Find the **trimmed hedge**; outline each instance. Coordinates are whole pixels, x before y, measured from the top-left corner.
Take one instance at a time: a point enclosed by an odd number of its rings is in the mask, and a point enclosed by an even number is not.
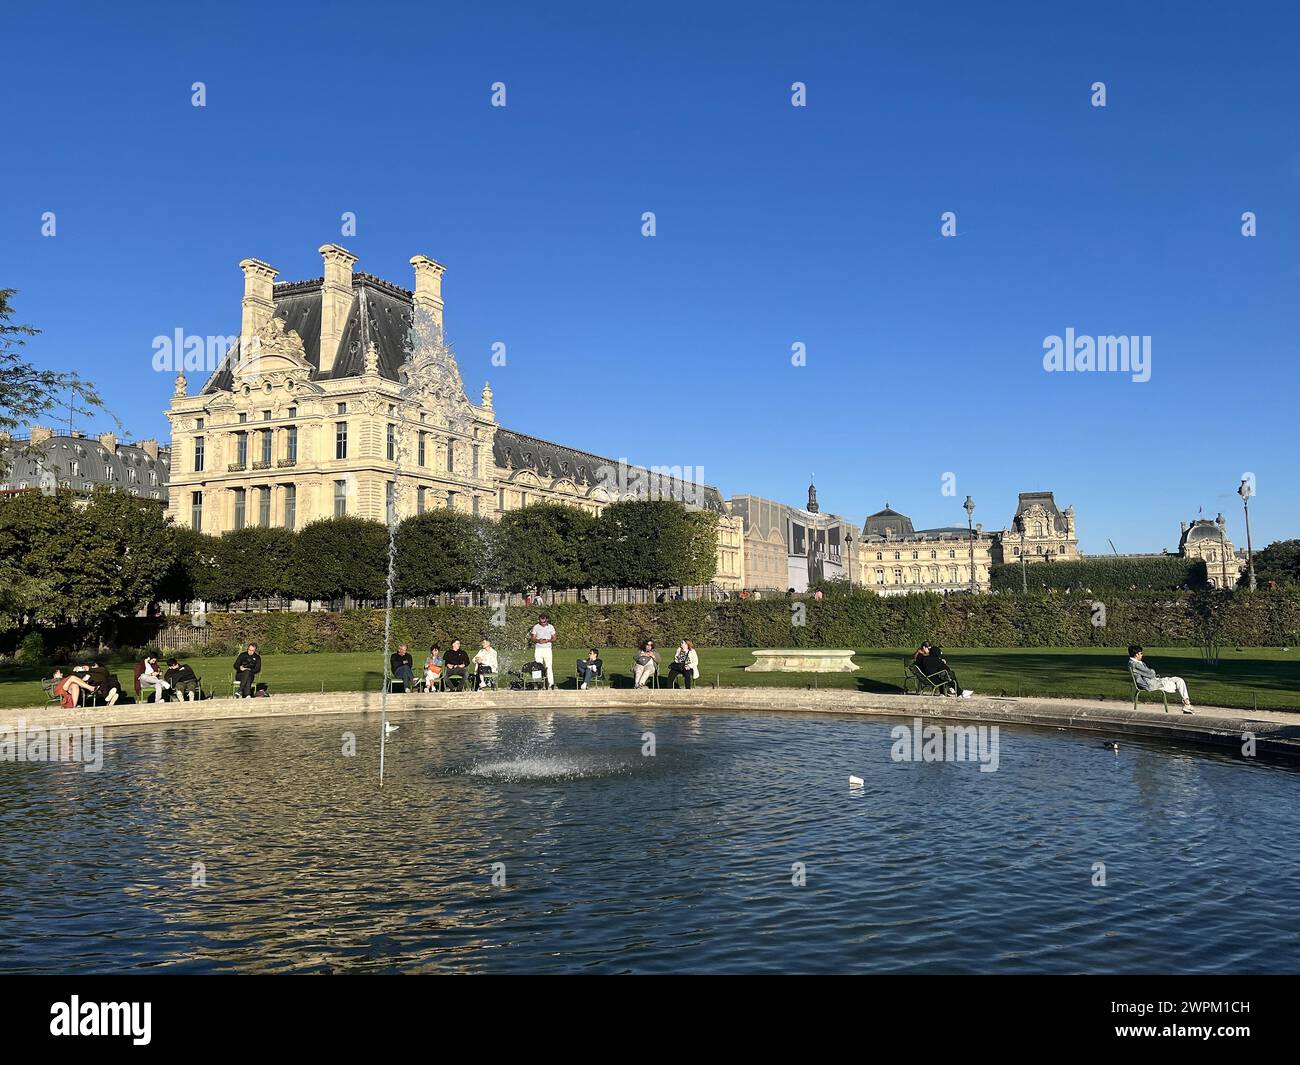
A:
[[[910,647],[927,638],[947,647],[1022,647],[1121,646],[1133,641],[1152,646],[1199,646],[1210,633],[1222,644],[1261,646],[1300,644],[1300,590],[1253,592],[1114,592],[1096,596],[1057,593],[942,597],[930,594],[887,597],[858,593],[824,598],[716,603],[686,601],[639,605],[554,605],[545,608],[557,628],[561,646],[630,647],[649,635],[665,650],[685,636],[704,646],[763,647]],[[337,612],[209,613],[209,653],[232,653],[251,640],[268,653],[369,651],[383,645],[383,612],[369,608]],[[487,607],[395,608],[392,644],[407,642],[418,655],[436,640],[444,648],[458,635],[472,650],[484,634],[502,649],[525,649],[527,633],[541,610],[514,606],[507,611],[505,627],[492,627]],[[1093,622],[1102,619],[1093,602],[1104,605],[1104,626]]]
[[[1030,562],[1025,565],[1030,593],[1047,589],[1100,592],[1104,591],[1201,589],[1208,586],[1206,563],[1200,559],[1188,559],[1178,556],[1154,556],[1147,558],[1099,557],[1070,561]],[[990,585],[993,590],[1020,593],[1022,588],[1022,565],[1018,561],[994,565],[990,572]]]

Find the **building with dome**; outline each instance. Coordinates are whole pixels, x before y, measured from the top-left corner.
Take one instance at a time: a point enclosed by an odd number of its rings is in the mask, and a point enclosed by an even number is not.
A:
[[[1182,522],[1178,554],[1185,558],[1200,559],[1205,562],[1207,578],[1212,588],[1231,589],[1236,587],[1245,565],[1227,535],[1225,518],[1221,512],[1214,520],[1199,518],[1191,522]]]
[[[64,490],[87,495],[99,487],[157,501],[166,506],[169,495],[170,450],[152,439],[133,443],[119,442],[114,433],[105,433],[93,438],[76,432],[62,435],[47,427],[34,426],[28,438],[0,434],[0,493],[40,490],[48,492]]]
[[[442,265],[420,254],[412,258],[413,290],[353,269],[357,258],[337,244],[320,247],[324,275],[312,280],[276,283],[276,268],[253,258],[240,263],[245,283],[239,336],[216,371],[192,393],[185,374],[178,375],[168,417],[173,428],[168,513],[179,524],[216,534],[248,525],[299,527],[322,518],[349,514],[380,521],[442,507],[494,518],[507,511],[537,503],[564,503],[598,514],[608,502],[629,498],[671,498],[718,514],[719,538],[715,587],[738,590],[744,582],[741,522],[729,513],[719,492],[688,467],[641,467],[544,440],[500,425],[491,386],[485,383],[476,402],[468,397],[455,356],[443,338]]]
[[[916,530],[910,517],[895,510],[887,504],[884,509],[869,516],[864,523],[856,555],[855,583],[883,595],[929,592],[950,593],[971,590],[972,560],[974,568],[974,589],[987,592],[990,582],[989,571],[995,546],[995,537],[977,524],[973,530],[958,525]]]

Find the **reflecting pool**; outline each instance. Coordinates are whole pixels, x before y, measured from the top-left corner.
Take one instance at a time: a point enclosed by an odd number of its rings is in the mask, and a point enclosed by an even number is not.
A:
[[[762,713],[684,712],[405,713],[387,743],[385,788],[377,789],[379,725],[375,715],[108,729],[101,772],[69,764],[0,763],[0,972],[714,972],[1300,972],[1300,773],[1288,767],[1121,738],[1117,753],[1096,734],[1002,728],[996,773],[969,762],[893,760],[895,719]]]

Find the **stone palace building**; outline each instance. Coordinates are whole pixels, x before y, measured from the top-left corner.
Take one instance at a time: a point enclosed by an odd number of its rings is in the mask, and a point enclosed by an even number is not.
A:
[[[192,394],[184,373],[178,375],[168,416],[172,428],[169,515],[179,523],[214,535],[248,525],[299,527],[323,517],[353,515],[380,521],[444,507],[493,518],[508,510],[543,502],[570,504],[595,513],[619,497],[672,498],[713,511],[720,517],[715,586],[737,590],[745,584],[741,521],[729,514],[717,488],[696,483],[678,468],[635,467],[505,428],[497,420],[492,389],[486,382],[476,403],[467,396],[456,360],[442,341],[444,266],[422,255],[413,257],[414,290],[354,270],[355,256],[333,243],[321,248],[323,276],[313,280],[277,283],[273,266],[246,258],[240,334],[217,371]]]

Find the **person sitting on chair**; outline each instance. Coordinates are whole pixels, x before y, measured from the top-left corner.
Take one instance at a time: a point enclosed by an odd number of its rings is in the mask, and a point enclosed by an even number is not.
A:
[[[925,677],[938,687],[945,696],[950,692],[955,695],[960,694],[961,690],[946,662],[931,645],[929,641],[925,641],[915,653],[913,659],[917,667]]]
[[[667,678],[668,687],[675,688],[676,680],[679,675],[685,678],[685,686],[688,690],[692,688],[693,682],[699,675],[698,656],[691,640],[683,639],[673,661],[669,667]]]
[[[431,645],[424,667],[424,678],[426,690],[431,691],[435,689],[439,683],[445,668],[445,664],[439,645]]]
[[[652,640],[647,639],[643,641],[633,660],[634,664],[634,688],[645,688],[650,677],[657,674],[659,665],[659,657]]]
[[[70,673],[65,676],[61,670],[56,669],[53,674],[53,693],[60,699],[62,707],[66,709],[76,708],[87,694],[94,692],[95,686],[75,673]]]
[[[1128,647],[1129,656],[1128,665],[1136,685],[1140,690],[1165,692],[1178,694],[1182,701],[1184,714],[1193,714],[1193,710],[1185,682],[1181,677],[1159,677],[1152,667],[1143,662],[1144,650],[1140,645],[1133,644]]]
[[[159,669],[158,661],[156,655],[148,655],[143,659],[141,673],[139,678],[142,697],[147,697],[147,689],[151,687],[154,691],[154,701],[160,702],[168,698],[167,692],[172,688]]]
[[[114,705],[120,697],[122,690],[120,682],[115,674],[110,673],[104,665],[96,658],[86,673],[86,679],[95,685],[96,693],[107,705]]]
[[[481,648],[472,659],[475,667],[476,688],[481,690],[484,686],[485,678],[494,678],[488,682],[495,685],[495,676],[498,672],[498,654],[488,639],[484,638],[481,642]]]
[[[470,659],[466,651],[462,649],[459,639],[454,639],[444,657],[444,661],[446,669],[446,680],[450,681],[453,678],[459,678],[461,691],[466,689]]]
[[[173,657],[168,660],[168,668],[164,674],[164,679],[172,688],[177,696],[183,701],[193,701],[198,699],[201,695],[198,677],[189,665],[180,663]]]
[[[252,694],[255,677],[260,673],[262,666],[261,656],[255,643],[249,643],[245,651],[241,652],[235,661],[234,668],[239,687],[239,697],[248,699]]]
[[[577,674],[580,690],[586,690],[589,684],[602,675],[603,663],[599,656],[599,649],[591,647],[586,658],[577,662]]]
[[[403,683],[405,691],[409,693],[414,689],[413,660],[406,644],[399,644],[398,650],[390,655],[390,674],[393,679],[399,680]]]

